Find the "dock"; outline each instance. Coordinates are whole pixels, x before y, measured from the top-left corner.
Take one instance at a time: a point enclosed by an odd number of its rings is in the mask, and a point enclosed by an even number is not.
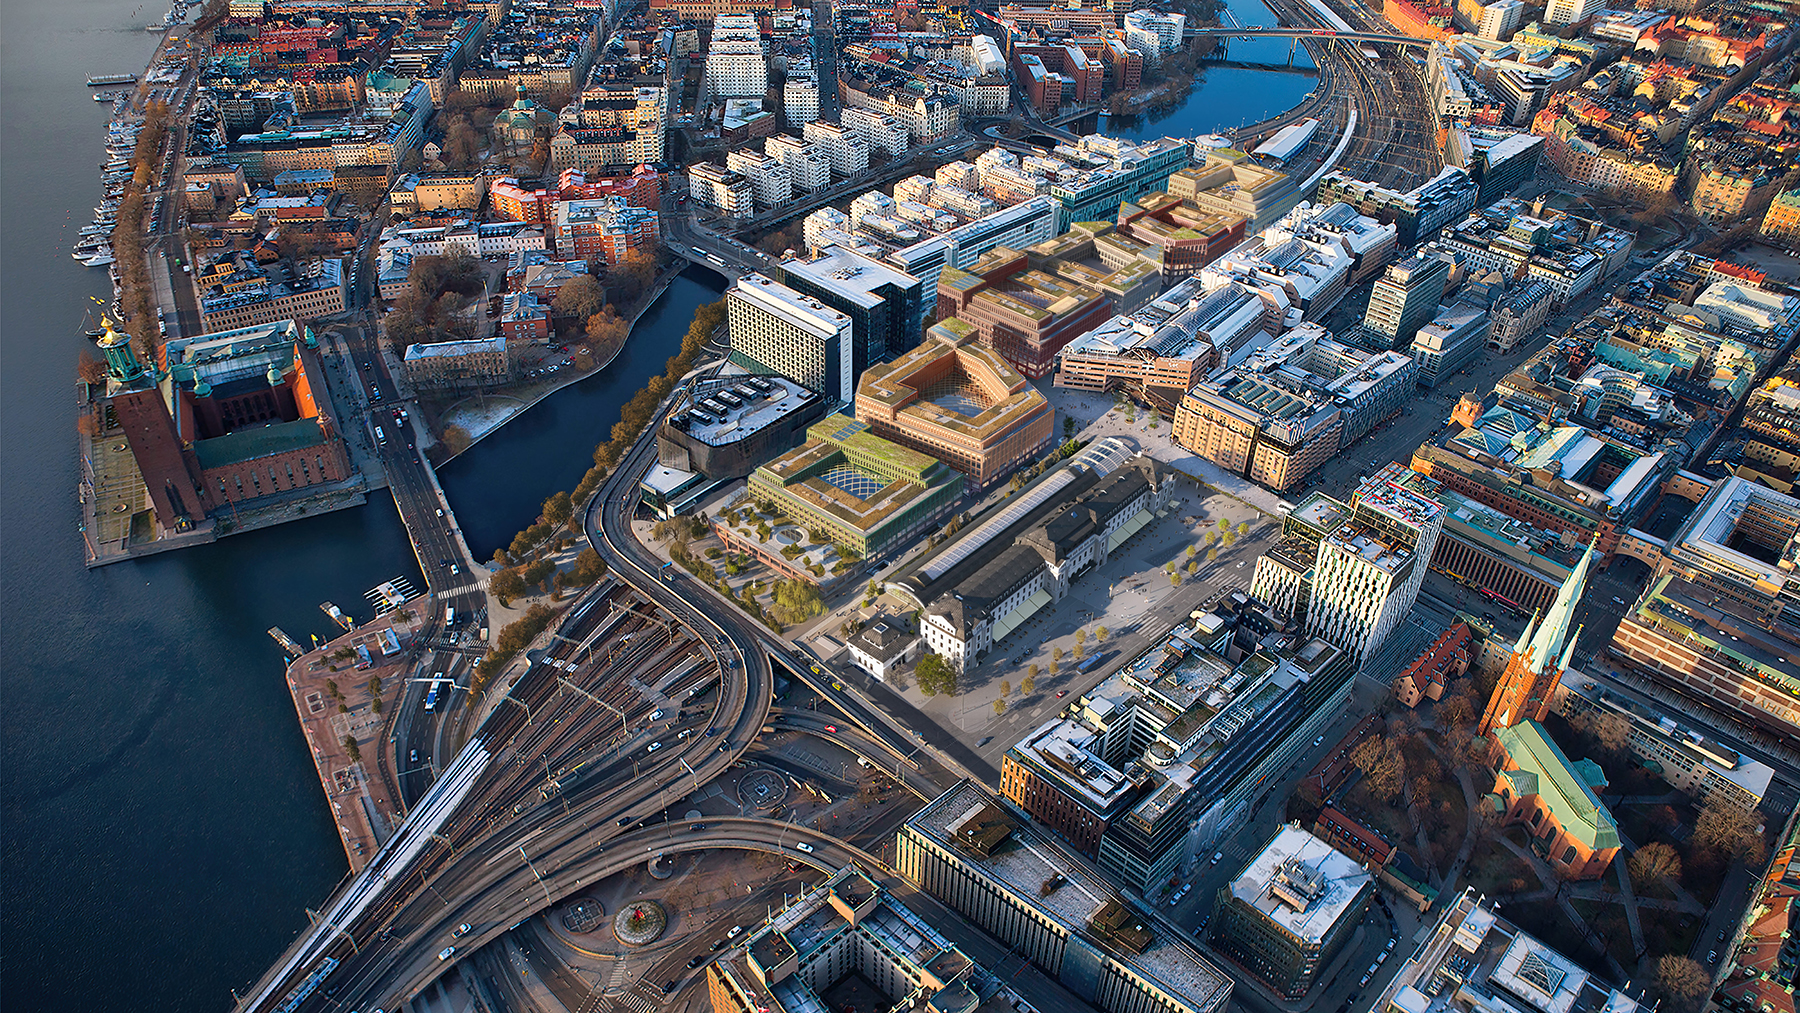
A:
[[[298,658],[306,651],[287,634],[277,626],[272,626],[267,631],[268,635],[292,658]]]
[[[430,618],[429,609],[401,609],[388,612],[367,624],[299,655],[287,666],[286,679],[327,801],[352,871],[360,871],[399,827],[404,817],[398,788],[382,761],[393,711],[402,702],[413,655],[407,648],[414,644]]]

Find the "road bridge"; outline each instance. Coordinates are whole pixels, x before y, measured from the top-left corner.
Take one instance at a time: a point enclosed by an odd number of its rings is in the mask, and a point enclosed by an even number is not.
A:
[[[925,759],[933,769],[942,769],[928,757],[920,757],[917,747],[908,754],[900,752],[883,740],[847,723],[826,719],[813,712],[776,708],[770,714],[770,726],[778,730],[790,730],[825,738],[871,764],[875,770],[894,777],[909,791],[924,802],[935,799],[956,782],[954,776],[942,783],[922,769],[921,758]]]

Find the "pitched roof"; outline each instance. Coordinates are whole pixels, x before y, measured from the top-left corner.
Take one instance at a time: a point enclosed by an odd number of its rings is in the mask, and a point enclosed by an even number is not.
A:
[[[1615,821],[1574,766],[1535,720],[1494,731],[1509,758],[1521,768],[1505,774],[1520,789],[1526,780],[1523,774],[1530,774],[1537,782],[1535,792],[1564,829],[1588,848],[1596,851],[1619,846],[1621,842]]]

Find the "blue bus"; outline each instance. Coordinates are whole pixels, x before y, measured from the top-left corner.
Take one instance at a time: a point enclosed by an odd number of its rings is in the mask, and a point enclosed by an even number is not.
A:
[[[429,691],[424,704],[424,708],[427,712],[434,711],[439,698],[440,688],[440,684],[433,683]]]
[[[1090,671],[1098,665],[1107,655],[1101,654],[1096,654],[1083,661],[1077,668],[1078,673],[1085,673]]]

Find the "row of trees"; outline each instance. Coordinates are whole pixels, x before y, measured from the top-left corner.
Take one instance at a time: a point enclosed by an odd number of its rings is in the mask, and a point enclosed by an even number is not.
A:
[[[173,115],[167,103],[159,101],[150,103],[132,155],[133,177],[127,184],[118,209],[111,239],[122,291],[120,329],[132,336],[135,350],[143,361],[152,361],[159,330],[156,324],[155,305],[144,244],[151,202],[148,195]]]
[[[547,606],[537,602],[529,608],[525,615],[502,628],[493,649],[475,666],[471,689],[477,693],[493,675],[500,671],[521,651],[549,626],[556,613]]]

